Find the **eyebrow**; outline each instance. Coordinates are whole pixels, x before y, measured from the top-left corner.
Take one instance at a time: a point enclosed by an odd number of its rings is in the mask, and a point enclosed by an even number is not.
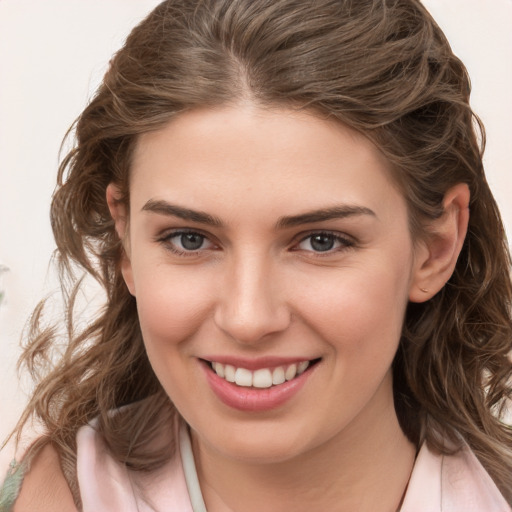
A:
[[[223,225],[222,221],[218,218],[207,213],[186,208],[169,203],[166,201],[149,199],[142,208],[142,211],[147,211],[167,216],[171,216],[215,227],[222,227]]]
[[[277,229],[292,227],[304,224],[313,223],[336,219],[340,219],[355,216],[365,215],[377,217],[374,211],[366,207],[346,205],[341,205],[312,211],[293,216],[281,217],[276,224]]]
[[[340,205],[311,211],[296,215],[280,217],[276,223],[275,228],[281,229],[298,226],[303,224],[314,223],[330,220],[364,215],[377,217],[374,211],[366,207],[347,205]],[[153,212],[161,215],[177,217],[186,220],[215,227],[222,227],[224,224],[220,219],[205,212],[194,210],[176,205],[163,200],[159,200],[149,199],[143,207],[141,211]]]

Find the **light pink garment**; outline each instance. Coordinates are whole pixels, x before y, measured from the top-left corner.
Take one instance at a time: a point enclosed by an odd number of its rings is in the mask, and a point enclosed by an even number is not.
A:
[[[467,445],[454,455],[449,456],[437,455],[431,452],[424,444],[418,455],[411,477],[406,495],[400,512],[511,512],[511,509],[488,474]]]
[[[78,454],[78,479],[85,512],[147,512],[151,511],[194,512],[187,488],[187,481],[197,480],[191,450],[181,442],[181,449],[170,463],[147,480],[148,487],[144,487],[144,494],[151,499],[151,505],[145,502],[140,493],[132,484],[129,471],[109,456],[103,443],[92,426],[81,428],[77,436]],[[430,452],[425,444],[418,455],[401,512],[512,512],[510,508],[487,473],[467,446],[454,456],[441,456]],[[184,462],[187,467],[187,480],[183,469]],[[180,432],[182,441],[186,427]],[[185,461],[181,460],[185,450]]]
[[[178,445],[176,456],[160,470],[151,473],[144,487],[144,497],[138,488],[133,485],[134,480],[131,476],[129,470],[110,456],[101,438],[92,426],[84,426],[77,433],[77,474],[83,506],[83,512],[175,512],[193,512],[186,484],[180,452]]]

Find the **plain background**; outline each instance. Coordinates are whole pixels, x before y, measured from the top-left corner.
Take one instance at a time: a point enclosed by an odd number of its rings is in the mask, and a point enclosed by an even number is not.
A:
[[[33,308],[42,297],[58,290],[55,274],[51,269],[50,260],[54,247],[48,214],[50,199],[54,186],[61,142],[65,132],[84,107],[101,79],[111,56],[121,45],[129,30],[157,4],[159,0],[0,0],[0,263],[10,269],[0,275],[0,292],[4,294],[0,310],[0,444],[15,423],[30,391],[30,383],[25,377],[19,380],[15,369],[22,329]],[[512,238],[512,139],[510,135],[512,108],[512,0],[424,0],[425,4],[447,35],[455,52],[467,66],[473,82],[472,105],[486,126],[488,141],[485,159],[488,178],[502,211],[508,233]],[[11,454],[0,453],[0,462],[5,461]]]

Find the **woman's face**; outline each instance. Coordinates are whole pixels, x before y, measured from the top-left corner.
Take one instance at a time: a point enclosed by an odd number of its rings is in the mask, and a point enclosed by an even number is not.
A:
[[[250,105],[185,113],[160,130],[141,137],[134,156],[129,221],[125,243],[128,256],[123,265],[125,280],[136,300],[148,356],[160,382],[194,432],[200,443],[226,456],[255,461],[283,461],[336,441],[356,439],[394,412],[390,369],[399,341],[405,310],[417,266],[404,199],[393,183],[386,160],[366,138],[344,126],[309,114],[282,110],[265,110]]]

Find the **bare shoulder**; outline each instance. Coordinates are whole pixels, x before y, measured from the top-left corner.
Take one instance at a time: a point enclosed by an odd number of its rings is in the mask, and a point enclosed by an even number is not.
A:
[[[59,456],[56,450],[52,445],[47,444],[36,457],[29,471],[26,475],[22,486],[20,494],[14,506],[14,512],[32,512],[36,510],[39,512],[77,512],[70,490],[61,468]]]

